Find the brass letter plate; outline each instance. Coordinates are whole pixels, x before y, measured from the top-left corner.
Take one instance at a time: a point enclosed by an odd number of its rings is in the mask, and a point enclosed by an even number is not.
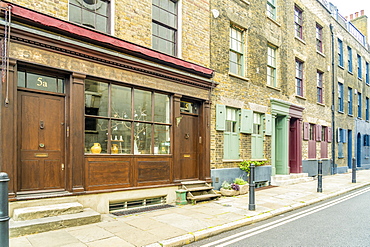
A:
[[[35,153],[34,156],[40,158],[44,158],[48,157],[48,153]]]
[[[184,154],[183,158],[184,157],[188,158],[191,157],[190,154]]]

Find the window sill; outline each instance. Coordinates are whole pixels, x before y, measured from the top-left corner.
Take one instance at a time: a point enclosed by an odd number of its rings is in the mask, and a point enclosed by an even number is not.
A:
[[[343,114],[345,113],[342,111],[338,111],[338,113]]]
[[[295,35],[295,39],[299,41],[305,45],[306,45],[306,42],[302,39],[296,36]]]
[[[363,81],[363,79],[358,77],[358,80]]]
[[[281,24],[279,23],[274,19],[267,15],[266,14],[267,19],[268,19],[278,26],[281,27]]]
[[[323,103],[317,102],[317,106],[318,105],[325,107],[326,105]]]
[[[349,117],[353,117],[353,114],[348,114]]]
[[[281,89],[273,86],[267,85],[266,86],[266,87],[277,91],[281,91]]]
[[[228,163],[241,162],[244,160],[242,159],[223,159],[222,162],[224,163]]]
[[[353,75],[353,72],[352,71],[348,71],[349,74]]]
[[[343,71],[344,69],[344,67],[340,65],[337,66],[342,69]]]
[[[229,74],[228,72],[229,76],[233,77],[247,81],[250,81],[250,79],[246,77],[242,76],[229,72]]]
[[[322,57],[326,58],[326,55],[323,53],[317,50],[317,52],[316,50],[317,54],[321,55]]]
[[[299,95],[295,95],[295,97],[303,100],[308,100],[304,97]]]
[[[244,4],[250,5],[250,2],[249,2],[245,0],[241,0],[239,1],[246,3]]]

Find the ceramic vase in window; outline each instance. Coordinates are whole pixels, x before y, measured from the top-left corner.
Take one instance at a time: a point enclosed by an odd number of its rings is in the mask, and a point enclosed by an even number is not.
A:
[[[94,143],[94,144],[91,148],[91,153],[96,154],[100,154],[102,149],[100,143]]]
[[[119,153],[118,144],[112,144],[111,153],[114,154],[118,154]]]

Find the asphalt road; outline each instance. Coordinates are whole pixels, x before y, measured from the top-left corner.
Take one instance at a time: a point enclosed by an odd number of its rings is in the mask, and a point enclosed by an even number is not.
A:
[[[360,189],[321,203],[316,204],[282,215],[273,218],[215,236],[211,238],[196,242],[186,246],[200,246],[204,247],[213,246],[261,246],[265,247],[272,246],[331,246],[335,247],[340,246],[370,246],[370,186]]]

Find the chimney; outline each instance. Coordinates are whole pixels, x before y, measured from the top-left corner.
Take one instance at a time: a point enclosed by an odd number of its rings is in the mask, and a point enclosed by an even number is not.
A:
[[[355,18],[359,18],[358,17],[359,12],[355,12]]]
[[[361,10],[360,15],[361,16],[365,15],[364,14],[364,10]]]
[[[350,14],[350,20],[354,19],[353,18],[353,14]]]

